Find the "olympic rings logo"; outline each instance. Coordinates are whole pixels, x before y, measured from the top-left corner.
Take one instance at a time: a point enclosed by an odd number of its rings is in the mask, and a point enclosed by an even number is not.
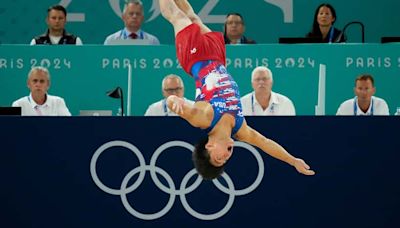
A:
[[[192,145],[182,141],[171,141],[163,144],[155,151],[151,158],[150,165],[146,165],[143,155],[137,147],[125,141],[111,141],[104,144],[97,149],[93,155],[90,165],[90,171],[93,180],[98,187],[105,192],[112,195],[119,195],[125,208],[129,213],[138,218],[144,220],[155,220],[165,215],[172,207],[175,201],[176,196],[179,196],[183,206],[188,213],[194,217],[203,220],[214,220],[219,218],[226,214],[233,205],[236,196],[240,196],[248,194],[257,188],[261,182],[264,175],[264,164],[261,156],[255,148],[248,144],[241,142],[235,141],[235,147],[241,147],[250,151],[256,159],[258,164],[258,174],[254,182],[249,186],[243,189],[237,190],[228,174],[224,172],[222,176],[229,187],[224,186],[216,179],[213,180],[214,185],[221,191],[229,196],[227,204],[219,211],[213,214],[202,214],[194,210],[189,204],[186,199],[186,195],[194,191],[202,182],[202,178],[199,174],[194,183],[188,187],[187,185],[190,179],[198,173],[193,169],[185,175],[178,189],[177,189],[171,176],[164,170],[156,165],[157,160],[162,152],[171,147],[182,147],[193,153],[194,148]],[[96,167],[97,161],[101,154],[111,147],[123,147],[128,149],[136,155],[139,161],[139,166],[127,173],[122,182],[120,189],[115,189],[108,187],[101,182],[98,176]],[[145,214],[134,209],[127,199],[127,195],[137,189],[144,180],[146,171],[149,171],[153,182],[162,191],[170,195],[169,199],[165,207],[158,212],[151,214]],[[128,186],[130,179],[139,172],[137,180],[132,185]],[[167,187],[157,178],[157,174],[161,175],[169,185]]]

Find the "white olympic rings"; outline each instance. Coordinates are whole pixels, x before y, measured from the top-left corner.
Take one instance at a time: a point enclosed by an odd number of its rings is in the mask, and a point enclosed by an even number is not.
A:
[[[178,189],[176,188],[173,180],[169,174],[164,170],[156,165],[156,161],[162,152],[171,147],[182,147],[193,153],[194,148],[192,145],[182,141],[171,141],[163,144],[153,154],[150,161],[150,165],[146,165],[145,160],[139,149],[130,143],[123,141],[111,141],[104,144],[97,149],[93,155],[90,165],[90,171],[93,180],[98,187],[105,192],[112,195],[119,195],[124,206],[127,211],[134,216],[140,219],[147,220],[152,220],[157,219],[165,215],[172,207],[175,201],[176,196],[179,195],[182,204],[186,211],[194,217],[203,220],[213,220],[221,217],[229,211],[233,204],[236,196],[246,195],[256,189],[261,182],[264,175],[264,163],[261,156],[255,148],[248,144],[241,142],[235,141],[235,147],[241,147],[250,151],[256,159],[258,164],[258,174],[254,182],[246,188],[240,190],[236,190],[234,185],[228,174],[224,172],[222,176],[229,187],[224,186],[216,179],[213,180],[214,185],[221,191],[229,195],[228,201],[224,208],[213,214],[202,214],[194,210],[189,204],[186,199],[186,195],[195,190],[202,182],[202,178],[199,174],[192,185],[188,187],[186,186],[191,178],[198,173],[193,169],[185,175]],[[139,166],[130,171],[123,179],[120,189],[115,189],[108,187],[102,183],[97,174],[97,169],[96,165],[98,159],[102,153],[112,147],[123,147],[132,151],[137,157],[139,161]],[[134,209],[128,201],[126,195],[136,190],[144,180],[146,171],[149,171],[152,179],[156,186],[162,191],[170,195],[169,199],[165,207],[158,212],[151,214],[144,214]],[[137,180],[131,186],[127,186],[131,178],[138,173],[139,173]],[[167,181],[168,187],[163,184],[159,179],[157,174],[161,175]]]

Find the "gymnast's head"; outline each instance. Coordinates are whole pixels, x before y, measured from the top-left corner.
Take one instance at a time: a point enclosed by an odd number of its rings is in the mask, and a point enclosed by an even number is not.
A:
[[[215,139],[211,140],[207,137],[199,142],[195,147],[193,155],[193,159],[194,165],[198,173],[205,179],[210,180],[218,177],[222,174],[224,170],[224,166],[230,158],[232,154],[234,142],[231,138],[223,139]]]

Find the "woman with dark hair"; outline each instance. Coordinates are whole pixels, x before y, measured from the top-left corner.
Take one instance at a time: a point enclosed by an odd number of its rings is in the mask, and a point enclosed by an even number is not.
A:
[[[257,146],[265,152],[274,157],[291,165],[299,172],[305,175],[314,175],[314,171],[303,160],[288,153],[284,148],[274,141],[262,135],[247,124],[243,115],[238,86],[226,69],[226,51],[222,33],[211,31],[194,12],[192,7],[187,0],[159,0],[162,15],[174,26],[177,56],[184,71],[193,76],[196,86],[196,104],[186,104],[182,98],[172,95],[167,98],[167,104],[170,109],[186,120],[193,126],[207,131],[208,136],[197,145],[193,155],[195,166],[200,175],[206,179],[217,178],[223,171],[225,163],[229,160],[233,152],[234,142],[233,138]]]
[[[225,44],[253,44],[257,43],[255,41],[244,36],[245,29],[245,25],[244,20],[241,14],[237,13],[228,13],[226,17],[225,25],[224,30],[224,38]]]
[[[344,36],[341,31],[333,26],[337,18],[335,8],[334,10],[333,6],[327,3],[322,3],[324,4],[319,5],[315,12],[313,24],[312,29],[306,36],[310,38],[319,38],[321,43],[326,43],[345,42],[346,40]]]

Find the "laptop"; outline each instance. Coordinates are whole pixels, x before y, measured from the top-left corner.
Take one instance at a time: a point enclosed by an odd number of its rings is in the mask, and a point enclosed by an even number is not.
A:
[[[284,44],[290,44],[307,43],[321,43],[321,40],[319,38],[313,37],[280,37],[279,39],[279,43]]]
[[[112,116],[112,110],[80,110],[80,111],[79,115],[82,116]]]
[[[400,37],[381,37],[381,43],[396,43],[400,42]]]
[[[21,111],[22,113],[21,107],[0,107],[0,115],[17,116],[21,116]]]

